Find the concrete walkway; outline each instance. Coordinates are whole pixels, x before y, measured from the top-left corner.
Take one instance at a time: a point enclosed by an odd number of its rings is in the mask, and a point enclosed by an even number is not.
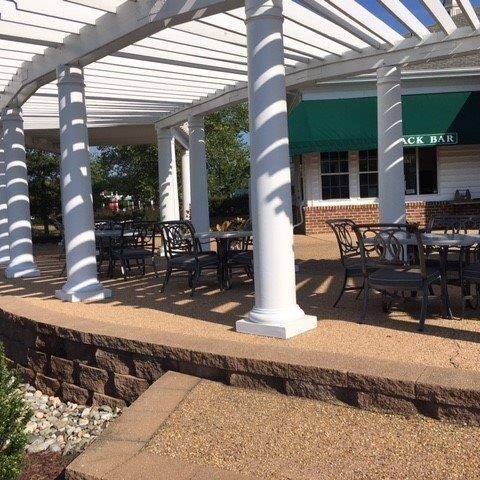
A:
[[[477,479],[480,471],[480,458],[476,453],[480,435],[480,428],[454,425],[419,418],[375,413],[267,392],[240,389],[169,371],[159,379],[112,423],[94,443],[67,468],[66,480],[249,480],[373,480],[384,479],[407,480],[444,480]]]

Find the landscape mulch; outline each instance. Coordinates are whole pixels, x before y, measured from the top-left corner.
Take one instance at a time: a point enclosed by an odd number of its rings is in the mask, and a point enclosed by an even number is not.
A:
[[[31,454],[27,456],[25,468],[19,480],[63,480],[64,476],[63,474],[66,467],[75,457],[74,455],[68,455],[63,457],[61,453],[41,452],[42,453]]]

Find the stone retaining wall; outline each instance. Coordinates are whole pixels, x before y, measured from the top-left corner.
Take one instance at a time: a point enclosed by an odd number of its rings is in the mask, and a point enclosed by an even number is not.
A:
[[[175,335],[175,346],[167,343],[152,343],[39,322],[4,311],[0,311],[0,334],[12,365],[18,368],[28,382],[35,385],[45,393],[59,395],[63,400],[77,403],[100,404],[123,407],[130,404],[157,379],[169,370],[223,382],[240,387],[275,390],[284,394],[300,396],[372,410],[406,414],[421,414],[441,420],[449,420],[480,425],[480,373],[449,368],[440,368],[321,352],[300,351],[289,348],[256,346],[247,354],[235,354],[236,342],[228,342],[207,344],[205,339],[195,339],[189,336]],[[99,324],[99,333],[106,329]]]

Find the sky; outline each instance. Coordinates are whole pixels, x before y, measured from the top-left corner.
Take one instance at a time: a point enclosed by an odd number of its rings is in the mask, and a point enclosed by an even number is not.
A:
[[[369,10],[375,13],[387,23],[401,33],[405,33],[405,28],[381,6],[377,0],[356,0]],[[401,0],[404,5],[406,6],[427,26],[435,23],[430,15],[423,6],[420,0]],[[480,0],[472,0],[472,5],[475,7],[480,7]]]

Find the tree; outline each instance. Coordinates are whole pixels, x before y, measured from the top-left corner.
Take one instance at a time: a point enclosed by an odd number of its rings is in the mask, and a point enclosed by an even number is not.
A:
[[[230,198],[239,190],[247,188],[249,175],[248,146],[245,139],[248,129],[248,109],[247,104],[241,104],[207,115],[205,120],[209,191],[210,197],[223,199]],[[116,192],[121,195],[130,195],[137,201],[147,205],[152,200],[158,204],[158,180],[157,147],[152,145],[140,145],[136,146],[112,146],[99,148],[99,153],[92,163],[92,178],[94,195],[98,200],[100,192],[105,191]],[[183,151],[177,147],[177,170],[181,176],[180,160]],[[181,185],[180,177],[177,185]],[[181,198],[181,188],[179,192]]]
[[[27,442],[27,434],[25,429],[31,414],[29,407],[26,404],[22,393],[20,389],[20,383],[16,376],[7,368],[6,361],[4,356],[3,347],[0,346],[0,478],[3,480],[14,480],[18,478],[21,472],[25,456],[25,450]]]
[[[248,131],[248,104],[244,103],[208,114],[205,119],[206,146],[209,180],[209,195],[213,198],[231,198],[237,191],[248,188],[249,170],[249,150],[245,138]]]
[[[39,218],[43,226],[45,235],[49,236],[49,217],[60,213],[61,209],[60,184],[60,176],[59,155],[34,149],[27,149],[27,166],[29,181],[30,207],[32,216]]]
[[[94,160],[92,167],[92,178],[94,194],[105,190],[115,192],[121,195],[131,195],[135,200],[147,205],[152,200],[156,201],[158,197],[158,177],[157,148],[152,145],[138,145],[136,146],[112,146],[99,148],[99,154]]]

